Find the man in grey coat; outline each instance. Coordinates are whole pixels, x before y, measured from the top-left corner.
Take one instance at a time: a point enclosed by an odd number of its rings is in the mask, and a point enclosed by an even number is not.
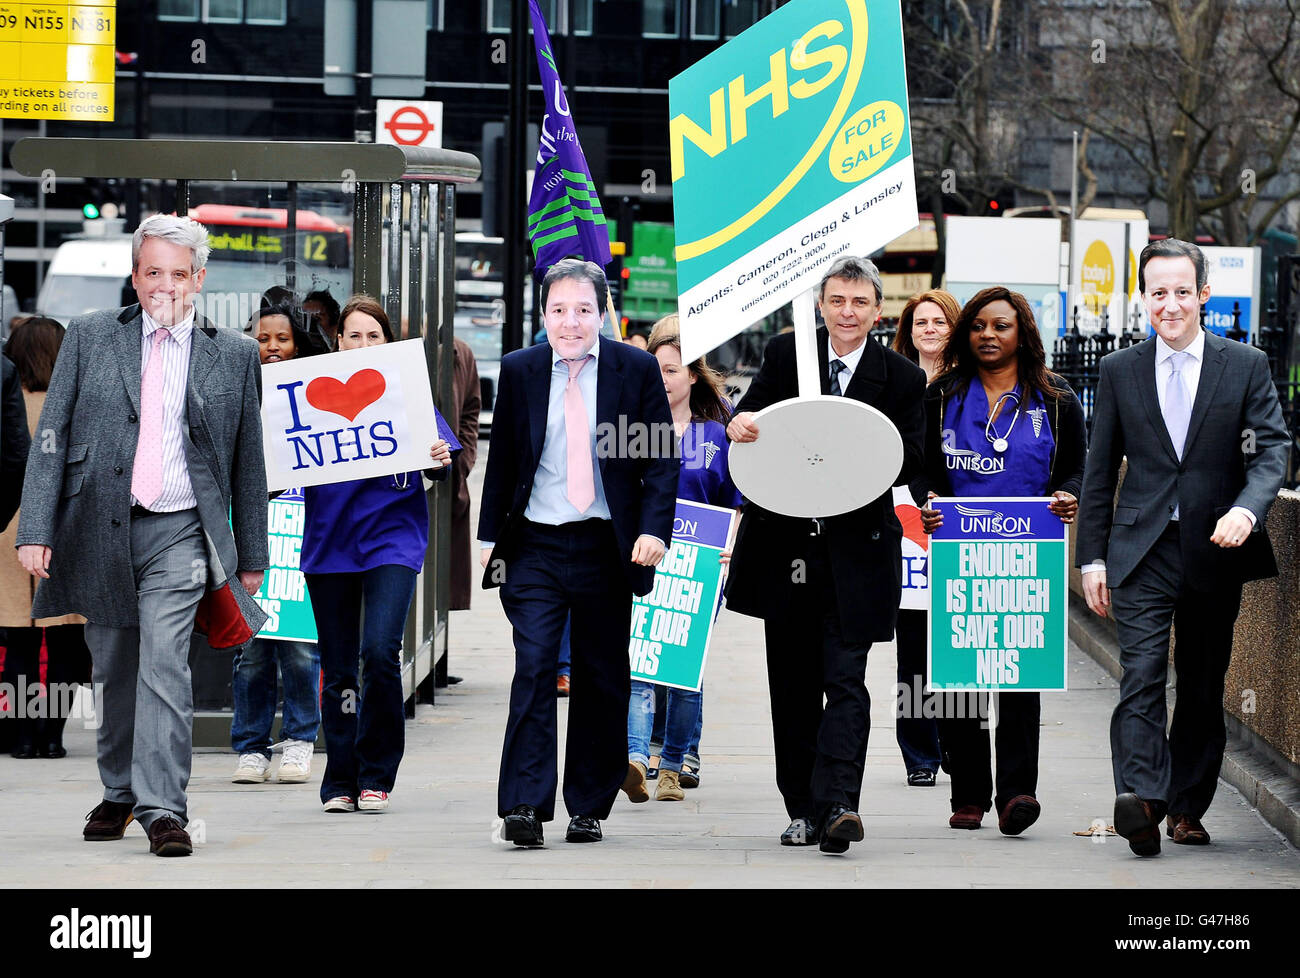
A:
[[[1088,606],[1104,618],[1113,607],[1121,653],[1120,697],[1111,722],[1111,750],[1117,795],[1113,825],[1135,854],[1152,857],[1160,852],[1160,820],[1175,844],[1204,846],[1211,840],[1201,822],[1215,791],[1226,740],[1223,713],[1224,685],[1244,581],[1276,575],[1276,562],[1265,528],[1266,515],[1282,484],[1289,439],[1265,355],[1253,347],[1206,332],[1200,326],[1200,308],[1210,296],[1205,256],[1194,244],[1168,238],[1148,245],[1139,258],[1138,283],[1156,336],[1102,359],[1080,507],[1076,554]],[[1177,703],[1166,739],[1166,681],[1171,624],[1176,627]],[[1117,473],[1124,457],[1129,465],[1116,502]]]
[[[204,226],[184,217],[155,215],[144,221],[134,235],[132,282],[141,304],[72,320],[61,347],[28,461],[17,540],[20,563],[41,580],[34,599],[34,617],[81,613],[105,707],[98,734],[98,762],[105,800],[90,813],[83,835],[88,842],[120,839],[133,817],[144,827],[155,855],[188,855],[192,850],[188,833],[186,791],[191,768],[193,699],[188,654],[196,621],[216,648],[237,645],[257,632],[266,618],[252,599],[268,566],[266,485],[260,417],[260,369],[257,343],[234,330],[217,330],[196,313],[194,300],[202,288],[209,249]]]

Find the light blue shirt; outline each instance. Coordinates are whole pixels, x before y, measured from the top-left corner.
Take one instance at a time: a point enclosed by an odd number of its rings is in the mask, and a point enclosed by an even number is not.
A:
[[[565,420],[564,394],[569,378],[569,365],[552,350],[552,366],[545,438],[524,518],[537,523],[556,525],[593,518],[610,519],[611,515],[606,498],[596,453],[596,425],[598,360],[600,344],[598,339],[588,352],[593,358],[579,373],[577,381],[586,409],[588,437],[593,468],[595,500],[585,512],[579,512],[567,499],[567,436]]]

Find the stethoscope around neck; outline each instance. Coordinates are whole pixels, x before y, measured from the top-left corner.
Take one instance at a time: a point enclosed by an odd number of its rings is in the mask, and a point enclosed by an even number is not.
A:
[[[994,451],[1000,454],[1005,453],[1009,446],[1009,437],[1015,427],[1020,411],[1020,397],[1016,391],[1010,391],[1000,396],[991,411],[985,426],[985,437],[992,445]],[[1010,425],[1004,434],[998,435],[993,426],[994,419],[1001,411],[1003,404],[1009,398],[1014,402],[1015,406]]]

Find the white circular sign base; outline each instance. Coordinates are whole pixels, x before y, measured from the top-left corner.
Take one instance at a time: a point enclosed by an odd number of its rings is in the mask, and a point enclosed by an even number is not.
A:
[[[755,413],[754,420],[760,431],[756,442],[731,444],[728,469],[736,485],[748,499],[767,510],[795,517],[827,517],[858,509],[890,490],[903,464],[903,445],[897,429],[884,413],[862,402],[844,397],[823,395],[785,400]]]

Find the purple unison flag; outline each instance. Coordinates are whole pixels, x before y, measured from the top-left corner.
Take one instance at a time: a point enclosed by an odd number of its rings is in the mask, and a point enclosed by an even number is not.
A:
[[[569,255],[577,254],[604,267],[611,261],[608,230],[595,187],[579,142],[553,56],[547,26],[535,0],[528,0],[545,105],[539,136],[539,146],[528,208],[527,232],[536,256],[535,275],[540,280],[554,263]]]

